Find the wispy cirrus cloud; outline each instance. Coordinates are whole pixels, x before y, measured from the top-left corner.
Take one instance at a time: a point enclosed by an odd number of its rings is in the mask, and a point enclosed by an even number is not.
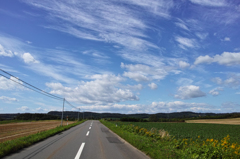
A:
[[[222,7],[227,6],[227,2],[224,0],[190,0],[192,3],[205,6],[220,7]]]
[[[26,3],[46,11],[50,20],[49,25],[45,25],[44,27],[53,29],[70,34],[79,38],[84,39],[110,43],[120,48],[117,52],[119,55],[128,60],[138,59],[139,54],[142,56],[146,56],[150,55],[150,50],[156,50],[157,53],[162,49],[152,41],[147,32],[152,30],[152,27],[149,23],[147,16],[153,16],[156,18],[170,19],[170,10],[175,6],[172,0],[167,1],[163,0],[151,0],[147,1],[139,0],[131,0],[129,1],[125,0],[120,2],[104,0],[100,1],[82,2],[74,1],[67,2],[63,1],[52,1],[50,2],[45,0],[41,1],[31,0],[25,0]],[[131,9],[132,6],[136,9]],[[151,59],[154,59],[153,55]]]
[[[179,48],[180,47],[184,49],[191,48],[197,48],[198,46],[198,44],[196,40],[191,38],[192,39],[188,38],[179,36],[176,36],[175,39],[179,44]]]

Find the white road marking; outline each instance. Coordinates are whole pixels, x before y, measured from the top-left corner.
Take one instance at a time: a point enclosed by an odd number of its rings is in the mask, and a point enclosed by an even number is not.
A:
[[[91,127],[88,128],[91,129]]]
[[[86,135],[87,137],[89,134],[89,130]]]
[[[80,159],[81,154],[83,149],[85,145],[85,143],[82,143],[77,154],[76,153],[75,159]]]

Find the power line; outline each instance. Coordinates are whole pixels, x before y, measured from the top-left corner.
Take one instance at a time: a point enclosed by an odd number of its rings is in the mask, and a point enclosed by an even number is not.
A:
[[[72,107],[76,109],[81,109],[74,106],[64,98],[59,97],[44,91],[24,81],[20,79],[5,71],[1,69],[0,70],[0,71],[4,72],[4,73],[9,75],[12,77],[8,77],[2,74],[0,74],[1,76],[5,77],[5,78],[10,80],[29,89],[41,94],[54,99],[58,100],[62,100]],[[13,77],[17,80],[19,80],[17,81],[16,81],[10,78]],[[24,85],[23,82],[24,83],[28,85],[29,86]],[[19,81],[20,81],[21,82],[17,82]],[[23,83],[21,83],[22,81]],[[31,88],[32,87],[34,88]]]
[[[23,86],[29,89],[44,95],[57,100],[61,100],[64,98],[58,99],[60,98],[55,98],[46,94],[43,93],[35,90],[18,82],[12,79],[7,77],[4,75],[0,74],[2,76],[10,80]]]
[[[20,79],[19,79],[11,74],[1,69],[0,68],[1,71],[11,76],[24,83],[40,91],[52,96],[56,98],[58,98],[62,100],[63,98],[53,95],[38,88]],[[9,77],[9,79],[10,79],[10,78]]]
[[[64,101],[72,107],[76,109],[81,109],[74,106],[66,100]]]

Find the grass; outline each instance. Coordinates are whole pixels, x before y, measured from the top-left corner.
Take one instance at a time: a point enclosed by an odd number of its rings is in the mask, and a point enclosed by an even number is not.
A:
[[[116,124],[102,120],[101,119],[101,123],[102,123],[114,132],[127,141],[132,145],[142,151],[146,153],[145,154],[149,156],[153,159],[168,158],[178,158],[180,157],[178,151],[180,150],[175,150],[174,148],[169,145],[170,140],[156,140],[156,139],[145,136],[134,134],[136,133],[129,132],[120,128],[119,126],[117,127],[116,128]]]
[[[212,138],[203,139],[198,135],[196,139],[188,138],[177,139],[173,136],[169,136],[167,132],[161,128],[161,130],[155,128],[147,129],[143,127],[137,126],[136,125],[146,124],[146,123],[142,123],[136,122],[135,125],[129,124],[119,122],[117,127],[116,122],[100,121],[110,129],[133,145],[140,150],[144,152],[154,159],[163,158],[179,158],[183,159],[187,158],[188,159],[192,158],[197,159],[215,159],[219,158],[224,159],[240,159],[240,144],[235,142],[230,142],[231,136],[227,135],[223,138],[219,140]],[[145,126],[151,127],[154,124],[152,123],[148,123]],[[164,123],[167,124],[174,124],[172,123]],[[222,130],[218,130],[219,133]],[[160,124],[158,123],[153,123],[155,124]],[[210,129],[212,127],[207,127]]]
[[[75,123],[74,123],[67,126],[60,127],[56,127],[56,128],[45,131],[39,132],[35,134],[24,137],[19,138],[14,140],[8,141],[1,143],[0,144],[0,158],[1,158],[9,154],[32,145],[33,144],[43,140],[60,132],[64,131],[84,122],[85,121],[80,121]]]
[[[198,139],[198,135],[203,140],[209,139],[212,138],[219,140],[220,140],[228,135],[232,138],[230,138],[230,142],[236,142],[240,144],[240,134],[239,136],[240,129],[240,125],[233,125],[213,124],[193,123],[164,123],[156,122],[158,123],[152,122],[153,123],[148,122],[144,123],[145,122],[113,122],[115,125],[116,123],[119,125],[126,124],[124,125],[132,124],[136,126],[143,127],[149,130],[154,127],[155,128],[159,130],[159,129],[163,129],[169,132],[170,135],[175,136],[176,139],[190,139],[194,140]]]

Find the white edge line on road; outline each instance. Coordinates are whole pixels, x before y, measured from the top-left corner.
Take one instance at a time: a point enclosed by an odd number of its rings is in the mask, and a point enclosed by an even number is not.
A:
[[[87,137],[89,134],[89,130],[86,135]]]
[[[83,149],[85,145],[85,143],[82,143],[77,154],[76,153],[75,159],[80,159],[81,154]]]

